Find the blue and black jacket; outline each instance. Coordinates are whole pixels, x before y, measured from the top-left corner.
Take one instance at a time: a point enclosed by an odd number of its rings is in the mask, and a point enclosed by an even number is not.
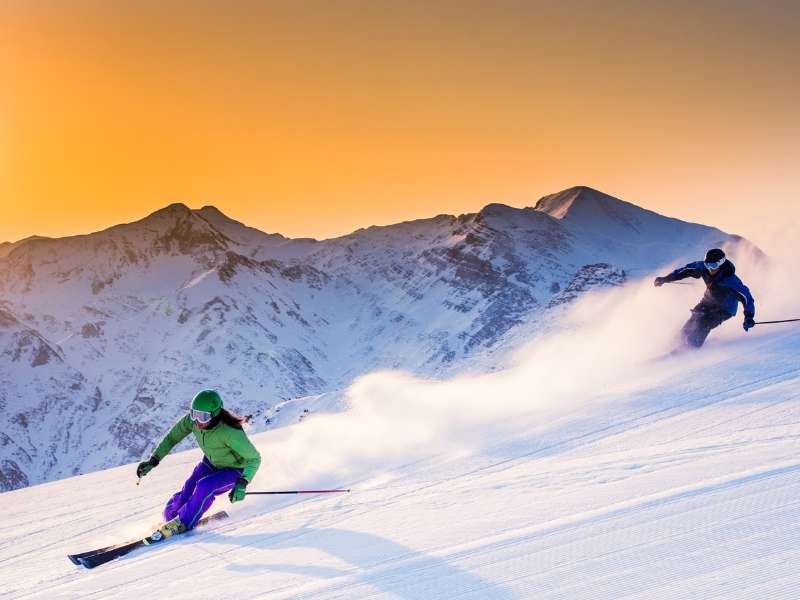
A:
[[[749,290],[735,273],[735,265],[728,259],[720,268],[716,274],[712,275],[705,265],[703,261],[694,262],[675,270],[664,278],[665,282],[677,281],[689,277],[703,279],[707,287],[702,303],[725,309],[732,316],[736,315],[739,301],[744,307],[745,314],[755,316],[755,305],[754,300]]]

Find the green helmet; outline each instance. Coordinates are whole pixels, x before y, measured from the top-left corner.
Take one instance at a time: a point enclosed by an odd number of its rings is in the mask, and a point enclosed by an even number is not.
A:
[[[193,399],[191,404],[192,416],[194,419],[196,413],[199,418],[195,420],[204,421],[208,419],[202,418],[202,413],[206,413],[212,417],[217,416],[223,408],[223,402],[221,396],[214,390],[201,390]]]

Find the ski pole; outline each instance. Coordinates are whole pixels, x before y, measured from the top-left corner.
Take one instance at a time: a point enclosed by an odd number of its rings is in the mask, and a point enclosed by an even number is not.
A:
[[[761,324],[775,324],[780,323],[795,322],[800,321],[800,318],[796,318],[792,319],[781,320],[769,321],[761,321],[755,322],[756,325]]]
[[[266,495],[289,494],[311,494],[334,493],[349,493],[351,489],[328,489],[324,490],[303,490],[281,491],[267,491],[245,492],[246,495]]]

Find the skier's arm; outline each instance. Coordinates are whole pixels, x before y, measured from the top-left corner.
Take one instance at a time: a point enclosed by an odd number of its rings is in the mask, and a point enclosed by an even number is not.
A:
[[[245,462],[242,477],[250,482],[259,468],[261,461],[261,457],[259,452],[253,445],[243,430],[235,428],[231,428],[231,433],[228,438],[228,445],[232,451],[241,457]]]
[[[663,278],[662,278],[664,282],[669,282],[681,280],[688,277],[699,278],[702,276],[703,268],[703,262],[693,262],[675,270]]]
[[[153,453],[153,456],[160,461],[171,451],[173,447],[179,443],[192,432],[192,422],[188,413],[179,419],[161,441]]]
[[[754,299],[748,287],[744,285],[742,281],[738,277],[733,276],[728,286],[736,293],[738,300],[742,303],[744,310],[746,316],[754,317],[755,313],[755,304]]]

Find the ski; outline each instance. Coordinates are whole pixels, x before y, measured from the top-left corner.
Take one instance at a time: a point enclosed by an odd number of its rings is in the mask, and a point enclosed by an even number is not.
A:
[[[129,553],[138,547],[146,545],[144,540],[139,540],[128,543],[117,545],[108,550],[98,553],[89,555],[78,559],[78,564],[82,565],[88,569],[104,564]]]
[[[150,536],[147,537],[125,543],[113,545],[81,553],[68,555],[68,557],[75,565],[82,565],[89,569],[93,568],[125,555],[140,547],[157,543],[163,539],[154,539]],[[213,521],[221,520],[228,517],[227,512],[221,511],[205,517],[198,521],[197,526],[203,525]]]
[[[98,554],[110,551],[123,546],[127,544],[127,543],[123,544],[116,544],[101,548],[81,553],[73,554],[69,554],[68,557],[75,565],[80,565],[80,559],[86,557],[90,556],[94,554]]]

